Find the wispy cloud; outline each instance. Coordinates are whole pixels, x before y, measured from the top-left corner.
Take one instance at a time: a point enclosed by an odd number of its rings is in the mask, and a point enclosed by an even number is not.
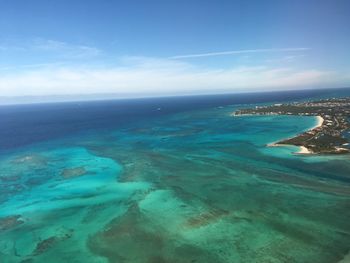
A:
[[[258,53],[262,53],[283,52],[297,52],[310,50],[310,48],[300,47],[302,48],[284,48],[264,49],[256,49],[236,50],[227,51],[215,52],[204,53],[194,54],[180,55],[169,57],[169,59],[181,59],[192,58],[207,57],[214,56],[235,55],[239,54]]]
[[[0,43],[0,52],[15,53],[17,54],[19,52],[25,54],[29,54],[35,56],[38,54],[48,56],[55,56],[67,59],[75,59],[94,58],[102,54],[102,50],[92,46],[87,45],[77,44],[54,40],[48,39],[39,38],[35,38],[28,41],[15,41],[15,44],[11,43]]]
[[[283,56],[278,58],[274,58],[265,60],[265,62],[270,63],[285,63],[294,62],[302,58],[306,57],[306,55],[304,54],[300,54],[296,55],[291,55]]]
[[[100,49],[91,46],[44,39],[35,39],[19,46],[0,45],[0,51],[8,52],[11,50],[18,55],[22,52],[32,52],[30,58],[34,54],[41,54],[44,60],[32,61],[0,66],[0,96],[18,97],[23,96],[67,95],[80,94],[84,95],[113,93],[121,97],[159,96],[185,94],[199,94],[290,89],[350,85],[349,72],[334,72],[330,70],[320,70],[312,68],[291,67],[296,63],[283,63],[290,61],[294,61],[303,56],[309,48],[250,49],[175,56],[168,58],[129,56],[116,58],[117,62],[101,63],[105,66],[97,66],[103,57]],[[256,53],[267,53],[263,60],[247,63],[243,61],[224,68],[208,68],[184,59],[190,58],[242,54],[254,58]],[[281,63],[271,63],[276,61]],[[243,66],[247,64],[252,66]]]
[[[224,69],[208,69],[177,61],[152,58],[135,58],[133,62],[119,67],[95,68],[61,66],[26,69],[21,73],[0,75],[0,95],[5,96],[51,95],[88,94],[104,93],[127,94],[132,97],[138,96],[190,94],[255,91],[264,90],[279,90],[295,88],[322,87],[339,84],[335,80],[342,79],[333,72],[313,69],[299,70],[291,68],[281,68],[261,66],[251,67],[236,67]]]
[[[47,39],[36,39],[30,46],[32,49],[37,50],[51,52],[58,52],[65,56],[73,58],[79,58],[94,57],[99,55],[103,52],[101,50],[95,47],[84,45],[71,44],[66,42],[59,41]]]

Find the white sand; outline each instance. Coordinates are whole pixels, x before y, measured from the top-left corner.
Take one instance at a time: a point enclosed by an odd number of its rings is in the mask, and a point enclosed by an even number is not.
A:
[[[313,130],[322,126],[324,121],[324,119],[320,116],[316,116],[317,120],[317,124],[312,128],[309,131]],[[304,146],[300,146],[299,145],[300,149],[296,154],[312,154],[313,152],[308,149]],[[269,147],[274,147],[287,146],[287,144],[270,143],[266,145]]]
[[[310,130],[310,131],[317,128],[321,127],[323,125],[324,119],[320,116],[316,116],[317,120],[317,124],[311,129]],[[311,151],[304,146],[300,146],[299,145],[300,149],[297,153],[298,154],[312,154],[312,151]]]
[[[300,150],[296,153],[301,154],[311,154],[312,152],[305,147],[304,146],[300,146]]]
[[[307,148],[303,146],[299,146],[299,148],[300,148],[298,152],[294,152],[294,154],[312,154],[313,152],[308,149]],[[293,146],[295,145],[283,144],[274,143],[270,143],[265,146],[270,147],[279,147],[283,146],[281,147],[289,146]]]
[[[320,127],[323,125],[324,119],[320,116],[315,117],[317,118],[317,124],[313,129]]]

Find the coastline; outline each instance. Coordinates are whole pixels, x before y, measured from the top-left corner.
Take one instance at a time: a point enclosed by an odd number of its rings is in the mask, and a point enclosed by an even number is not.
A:
[[[296,154],[312,154],[313,152],[309,150],[309,149],[304,146],[300,146],[299,145],[300,149],[297,153],[296,151]]]
[[[317,117],[316,115],[317,121],[317,123],[315,127],[309,130],[312,130],[318,128],[322,126],[324,122],[324,118],[319,115]]]
[[[306,147],[308,151],[304,148],[300,148],[299,153],[304,154],[312,153],[315,154],[350,154],[350,148],[348,144],[350,139],[345,133],[349,133],[350,127],[350,121],[348,117],[350,110],[350,96],[343,98],[331,98],[320,100],[301,102],[285,103],[287,104],[278,103],[270,105],[257,106],[250,108],[245,108],[239,109],[234,112],[234,116],[252,115],[284,115],[307,116],[315,117],[313,124],[305,131],[299,134],[289,138],[281,140],[275,143],[268,144],[268,146],[278,146],[285,145],[302,146]]]
[[[308,147],[303,146],[297,146],[298,147],[299,147],[299,151],[293,153],[296,154],[300,154],[304,155],[313,154],[315,153],[307,148]],[[307,132],[320,128],[323,124],[324,123],[324,119],[320,116],[318,115],[317,117],[316,115],[317,121],[316,125],[308,130]],[[281,141],[284,141],[282,140],[279,141],[279,142],[268,143],[266,146],[269,147],[273,147],[290,146],[295,146],[297,145],[285,144],[278,143]],[[286,138],[289,139],[291,139],[290,138]],[[294,137],[290,137],[292,138]]]

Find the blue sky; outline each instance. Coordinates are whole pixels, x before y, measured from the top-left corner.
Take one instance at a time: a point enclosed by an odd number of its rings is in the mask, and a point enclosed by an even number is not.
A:
[[[80,0],[70,1],[34,0],[30,1],[10,0],[0,0],[0,93],[4,96],[49,95],[113,93],[128,97],[142,96],[234,92],[307,88],[317,88],[350,86],[350,1],[332,0],[258,1],[169,1],[105,1]]]

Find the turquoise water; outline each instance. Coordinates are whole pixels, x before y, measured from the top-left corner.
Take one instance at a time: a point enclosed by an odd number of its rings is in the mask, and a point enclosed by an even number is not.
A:
[[[279,116],[261,116],[233,117],[229,115],[237,106],[225,106],[179,112],[160,116],[156,118],[144,118],[119,127],[75,133],[18,147],[2,153],[0,160],[1,204],[0,219],[0,262],[201,262],[339,262],[350,250],[350,163],[348,156],[303,156],[294,154],[296,147],[266,147],[266,144],[297,134],[315,125],[315,117]]]

